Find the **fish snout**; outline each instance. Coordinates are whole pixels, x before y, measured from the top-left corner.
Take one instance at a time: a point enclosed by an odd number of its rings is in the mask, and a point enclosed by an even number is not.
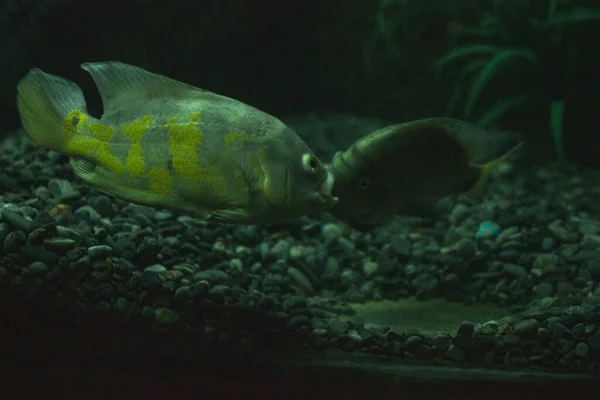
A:
[[[334,186],[335,181],[333,173],[328,169],[326,179],[319,185],[317,189],[321,202],[327,206],[331,207],[338,203],[339,199],[331,194]]]

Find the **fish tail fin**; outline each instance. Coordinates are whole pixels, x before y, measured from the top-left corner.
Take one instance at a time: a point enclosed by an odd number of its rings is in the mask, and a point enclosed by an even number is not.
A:
[[[65,153],[65,146],[77,130],[84,125],[88,119],[85,100],[81,89],[74,83],[58,76],[48,74],[37,68],[32,68],[28,73],[17,85],[17,105],[23,128],[29,136],[36,144],[55,151]],[[73,113],[73,118],[66,118]]]
[[[431,120],[448,134],[457,140],[465,150],[467,155],[469,164],[476,166],[482,166],[500,158],[504,160],[506,154],[512,154],[514,149],[521,146],[522,142],[522,135],[517,132],[482,128],[471,123],[457,119],[451,118],[432,118]]]
[[[479,176],[475,182],[463,195],[472,199],[480,199],[483,192],[483,188],[488,181],[489,177],[498,166],[503,163],[515,159],[520,153],[524,146],[524,142],[520,142],[500,157],[485,164],[479,167]]]

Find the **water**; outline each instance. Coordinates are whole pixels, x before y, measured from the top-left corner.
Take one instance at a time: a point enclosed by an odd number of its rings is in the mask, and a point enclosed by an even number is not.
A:
[[[419,385],[423,398],[463,398],[538,389],[555,381],[570,391],[593,390],[600,361],[600,179],[597,142],[598,44],[584,39],[598,33],[600,9],[591,1],[545,2],[433,1],[424,6],[414,0],[354,3],[214,1],[201,3],[146,1],[119,3],[87,1],[91,14],[72,2],[44,2],[44,10],[22,3],[36,12],[30,36],[12,7],[6,27],[21,26],[0,50],[16,56],[2,66],[0,173],[0,339],[2,355],[13,363],[14,387],[26,385],[25,366],[40,379],[38,387],[55,387],[71,374],[145,393],[164,389],[166,378],[177,379],[184,394],[199,382],[224,396],[257,393],[260,389],[311,397],[386,395]],[[250,104],[288,123],[325,164],[365,134],[391,124],[435,116],[456,117],[490,129],[521,132],[527,144],[523,156],[497,167],[478,202],[455,194],[368,232],[359,231],[326,213],[304,216],[293,222],[261,226],[233,226],[198,220],[170,210],[139,206],[105,195],[75,176],[67,157],[34,145],[21,129],[15,104],[15,84],[34,66],[77,82],[84,90],[90,114],[100,117],[103,108],[96,90],[79,63],[117,59]],[[146,385],[141,375],[154,373],[157,381]],[[61,389],[70,393],[78,386],[71,382]],[[41,373],[52,367],[53,380]],[[354,387],[354,394],[337,391]],[[427,387],[447,388],[432,393]]]

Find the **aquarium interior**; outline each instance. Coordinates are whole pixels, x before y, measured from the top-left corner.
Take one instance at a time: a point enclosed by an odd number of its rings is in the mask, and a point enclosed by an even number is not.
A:
[[[92,396],[118,389],[123,396],[144,393],[210,393],[221,398],[255,398],[273,395],[324,398],[408,397],[441,399],[596,393],[600,366],[600,127],[600,41],[600,6],[594,0],[503,1],[496,0],[250,1],[129,1],[9,0],[1,3],[0,44],[0,352],[11,373],[4,375],[9,395],[50,393]],[[303,216],[292,222],[261,225],[230,225],[205,221],[168,209],[138,205],[108,196],[76,177],[66,156],[35,145],[23,130],[16,106],[16,85],[33,66],[76,82],[84,91],[90,114],[99,117],[103,111],[98,91],[80,63],[112,60],[122,61],[240,101],[276,116],[294,130],[325,164],[364,135],[391,124],[438,116],[458,118],[485,129],[520,132],[526,144],[521,156],[499,165],[486,183],[481,201],[454,194],[368,231],[358,230],[327,213]]]

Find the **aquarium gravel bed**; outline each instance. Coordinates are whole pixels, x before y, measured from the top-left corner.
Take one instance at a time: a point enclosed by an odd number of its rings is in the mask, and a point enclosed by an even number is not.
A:
[[[7,139],[0,148],[0,283],[2,290],[2,337],[18,336],[24,313],[38,303],[46,319],[55,316],[53,329],[76,329],[77,324],[93,323],[116,332],[132,332],[149,337],[246,348],[278,348],[327,354],[362,355],[371,359],[437,365],[593,374],[600,370],[600,173],[562,165],[539,166],[528,172],[503,167],[488,186],[484,201],[473,205],[455,197],[442,202],[426,217],[399,218],[388,226],[369,233],[354,231],[326,215],[301,218],[296,223],[268,226],[225,226],[131,204],[101,194],[75,178],[66,157],[38,148],[18,135]],[[493,304],[506,310],[506,316],[487,321],[457,321],[455,328],[437,332],[421,332],[419,326],[398,330],[357,313],[352,304],[412,298],[422,301],[441,299],[465,305]],[[27,326],[34,330],[36,321],[31,319]],[[21,322],[10,325],[11,317]]]

